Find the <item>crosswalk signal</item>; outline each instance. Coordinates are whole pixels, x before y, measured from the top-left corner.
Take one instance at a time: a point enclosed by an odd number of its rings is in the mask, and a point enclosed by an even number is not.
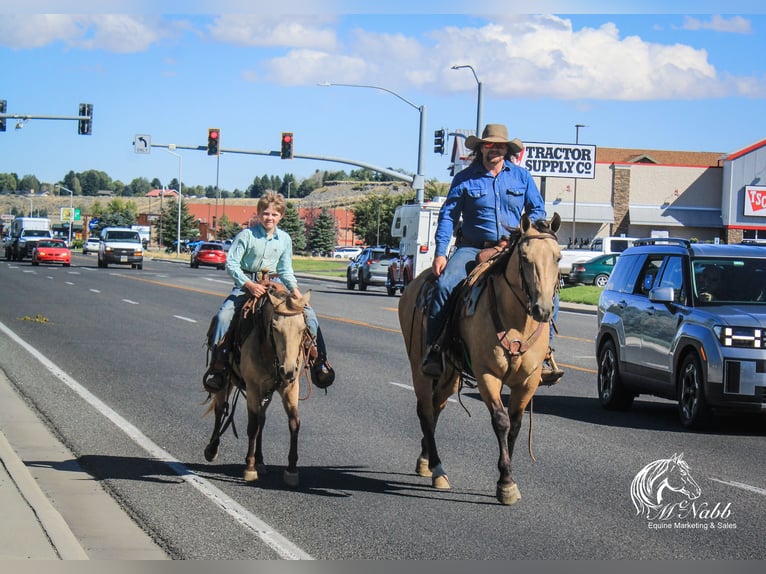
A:
[[[80,103],[79,106],[78,135],[91,135],[92,131],[92,112],[93,108],[92,104],[88,104]]]
[[[293,147],[294,141],[294,137],[293,132],[282,132],[281,141],[281,150],[280,155],[281,159],[293,159],[294,155],[294,151]]]
[[[443,155],[445,151],[445,129],[440,129],[434,131],[434,153],[437,153]]]
[[[207,151],[207,156],[216,156],[220,155],[220,129],[216,128],[209,128],[208,132]]]

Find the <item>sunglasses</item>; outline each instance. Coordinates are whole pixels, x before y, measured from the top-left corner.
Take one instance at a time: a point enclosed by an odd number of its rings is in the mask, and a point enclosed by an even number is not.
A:
[[[486,142],[481,145],[485,149],[505,148],[507,144],[502,143],[490,142]]]

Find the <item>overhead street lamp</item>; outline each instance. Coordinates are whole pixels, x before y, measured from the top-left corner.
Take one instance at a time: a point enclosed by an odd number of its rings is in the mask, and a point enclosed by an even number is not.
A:
[[[168,144],[167,152],[179,159],[178,195],[178,205],[177,228],[177,256],[180,256],[181,232],[181,212],[182,190],[182,156],[174,151],[176,148],[175,144]]]
[[[409,105],[419,111],[420,116],[417,173],[412,184],[416,192],[416,201],[420,203],[424,201],[424,183],[425,181],[423,171],[424,164],[425,144],[426,109],[425,105],[418,106],[413,103],[392,90],[379,86],[324,82],[317,85],[327,87],[351,87],[375,89],[383,91],[391,94]]]
[[[70,216],[68,228],[68,244],[71,248],[73,217],[74,217],[73,210],[73,191],[61,185],[57,184],[56,186],[61,190],[68,192],[70,195]]]
[[[481,137],[483,105],[483,84],[479,79],[474,69],[471,65],[454,65],[450,68],[454,70],[467,68],[471,70],[478,86],[477,106],[476,127],[476,137]]]
[[[577,192],[577,183],[578,179],[576,177],[574,180],[573,197],[573,216],[572,223],[572,241],[576,243],[576,214]],[[576,144],[579,144],[579,129],[587,126],[583,124],[575,124],[576,132]]]

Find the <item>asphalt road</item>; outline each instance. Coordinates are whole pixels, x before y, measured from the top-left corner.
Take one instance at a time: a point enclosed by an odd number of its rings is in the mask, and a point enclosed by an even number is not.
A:
[[[225,272],[147,260],[142,271],[118,267],[97,270],[95,257],[76,255],[71,268],[31,267],[28,263],[0,262],[0,368],[40,411],[79,460],[174,558],[185,559],[583,559],[764,559],[763,532],[766,525],[765,426],[762,420],[726,420],[709,433],[682,431],[672,402],[640,398],[629,413],[604,412],[595,400],[594,315],[562,312],[556,357],[568,373],[558,386],[540,389],[533,405],[531,445],[536,461],[527,453],[530,418],[526,417],[514,458],[514,473],[523,500],[509,508],[494,499],[497,449],[486,411],[476,392],[468,389],[441,417],[437,438],[453,490],[437,491],[413,473],[420,437],[406,359],[395,311],[398,297],[388,297],[382,288],[371,287],[367,292],[347,291],[344,283],[310,279],[302,280],[302,290],[313,289],[312,304],[318,312],[338,378],[327,394],[316,389],[301,404],[300,487],[290,490],[281,481],[288,445],[286,419],[278,403],[271,406],[264,438],[266,462],[273,470],[256,485],[245,485],[241,478],[246,447],[244,406],[236,412],[237,437],[225,435],[219,460],[209,465],[202,454],[213,422],[206,416],[201,379],[205,360],[204,341],[209,319],[231,286]],[[631,498],[631,481],[651,462],[682,453],[702,493],[680,518],[665,523],[638,515]],[[680,494],[665,491],[667,501]]]

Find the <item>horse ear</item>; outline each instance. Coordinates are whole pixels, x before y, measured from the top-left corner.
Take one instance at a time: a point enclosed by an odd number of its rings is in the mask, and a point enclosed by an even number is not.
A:
[[[310,290],[303,294],[302,301],[304,305],[308,305],[311,298],[311,290]]]
[[[272,306],[276,307],[282,300],[276,294],[276,293],[271,290],[267,290],[267,295]]]
[[[556,212],[553,216],[550,222],[550,227],[554,234],[555,233],[556,233],[560,227],[561,221],[561,219],[560,215]]]
[[[529,229],[531,225],[531,222],[529,216],[525,213],[522,217],[521,221],[520,222],[520,228],[522,232],[522,233],[526,233]]]

